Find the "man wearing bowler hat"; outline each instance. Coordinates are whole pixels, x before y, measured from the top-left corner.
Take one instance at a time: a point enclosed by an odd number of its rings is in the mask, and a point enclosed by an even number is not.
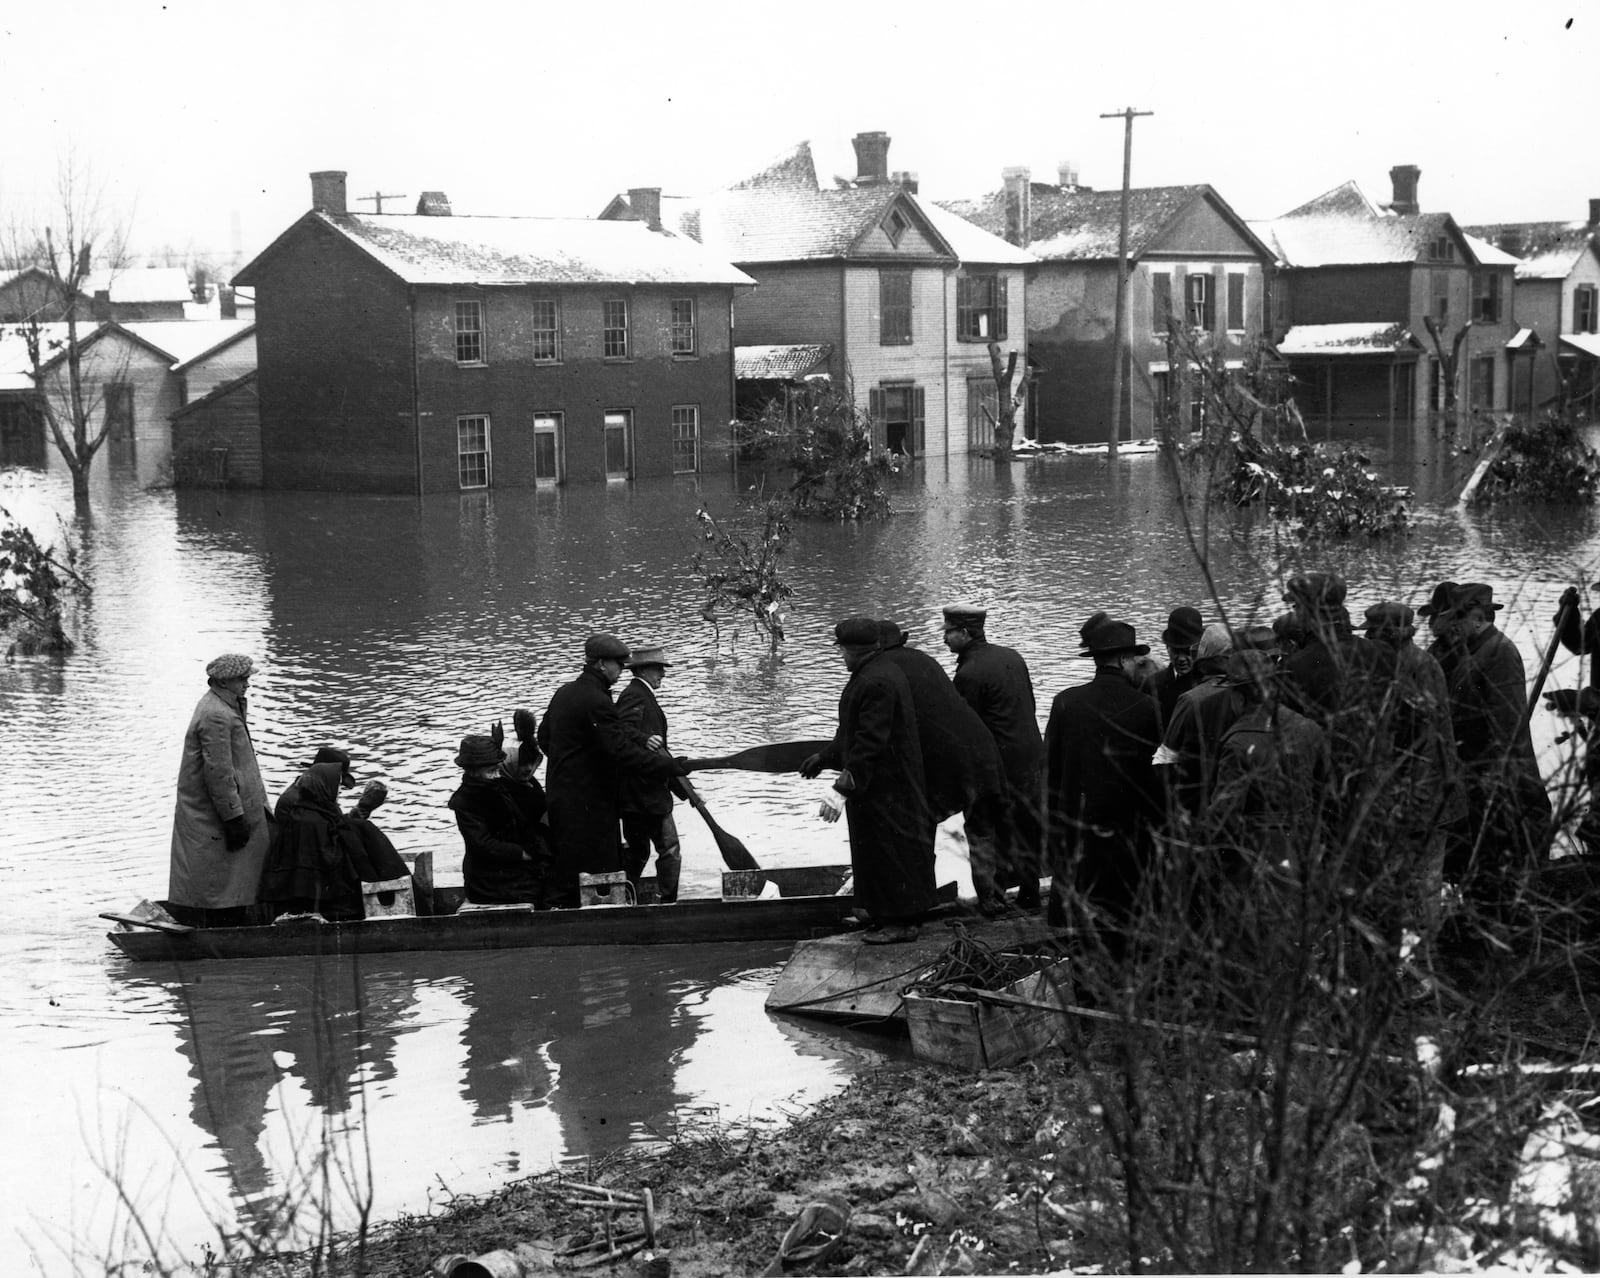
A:
[[[1203,616],[1197,608],[1181,605],[1170,612],[1167,626],[1161,636],[1161,641],[1166,648],[1169,665],[1148,681],[1146,688],[1157,698],[1162,726],[1169,723],[1179,697],[1199,683],[1201,677],[1195,668],[1196,652],[1204,631]]]
[[[1459,656],[1461,647],[1456,618],[1451,609],[1451,599],[1459,584],[1452,581],[1442,581],[1435,586],[1428,601],[1416,609],[1416,615],[1426,621],[1432,639],[1427,651],[1433,656],[1447,676],[1451,666]]]
[[[616,636],[604,632],[590,635],[584,644],[584,664],[579,676],[555,692],[538,728],[537,741],[547,760],[546,786],[553,858],[546,884],[547,903],[564,909],[579,904],[578,873],[613,873],[624,869],[620,835],[620,781],[623,775],[664,781],[685,771],[667,752],[653,750],[633,735],[620,717],[609,690],[619,679],[630,650]]]
[[[1470,582],[1456,587],[1449,606],[1460,635],[1460,653],[1447,675],[1453,728],[1468,795],[1470,847],[1453,849],[1445,872],[1461,879],[1470,896],[1497,909],[1509,905],[1525,875],[1549,850],[1551,807],[1536,760],[1527,723],[1525,668],[1520,651],[1494,624],[1494,614],[1504,606],[1494,600],[1492,585]]]
[[[1085,627],[1082,656],[1095,661],[1093,680],[1060,692],[1053,701],[1045,734],[1046,847],[1053,880],[1047,916],[1056,926],[1067,923],[1069,893],[1076,892],[1080,904],[1087,907],[1113,957],[1122,954],[1123,931],[1132,914],[1150,855],[1150,834],[1164,814],[1152,757],[1162,739],[1156,700],[1133,682],[1138,659],[1150,651],[1147,645],[1138,643],[1133,625],[1107,617]]]
[[[620,802],[626,872],[635,886],[645,870],[653,844],[656,855],[657,882],[662,904],[677,901],[681,865],[680,842],[673,815],[674,797],[668,780],[625,772],[620,779]],[[633,676],[616,701],[618,714],[638,742],[653,752],[667,753],[668,721],[656,695],[671,663],[660,646],[635,647],[624,663]]]
[[[848,822],[855,897],[871,922],[863,940],[874,945],[915,940],[920,918],[938,902],[934,863],[935,816],[928,795],[914,698],[906,674],[882,655],[883,628],[876,619],[857,615],[838,622],[834,639],[850,677],[840,697],[838,730],[831,745],[803,765],[802,775],[814,775],[823,768],[839,770],[839,776],[824,798],[819,815],[832,822],[843,812]]]
[[[971,604],[952,604],[943,609],[944,643],[956,656],[955,689],[976,713],[998,749],[1005,789],[998,802],[980,803],[967,813],[967,827],[974,880],[980,906],[998,904],[1008,886],[1017,886],[1017,906],[1028,911],[1040,904],[1041,840],[1039,809],[1043,743],[1037,722],[1035,693],[1027,663],[1014,649],[989,642],[986,633],[987,610]]]

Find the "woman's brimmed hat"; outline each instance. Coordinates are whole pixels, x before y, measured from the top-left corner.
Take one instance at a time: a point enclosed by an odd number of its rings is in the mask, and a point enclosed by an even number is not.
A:
[[[348,752],[337,748],[324,746],[319,748],[308,767],[323,763],[339,763],[342,769],[340,783],[342,788],[349,788],[355,785],[351,764],[351,757]]]
[[[503,757],[502,749],[496,745],[492,737],[484,734],[470,734],[462,738],[458,754],[454,760],[455,765],[464,769],[471,770],[499,766]]]

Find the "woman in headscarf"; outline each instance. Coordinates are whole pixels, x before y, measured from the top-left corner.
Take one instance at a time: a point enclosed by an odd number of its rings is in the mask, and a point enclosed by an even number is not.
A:
[[[362,881],[370,867],[365,846],[353,823],[338,808],[337,797],[344,769],[338,761],[312,763],[280,798],[276,811],[276,831],[261,880],[260,900],[273,906],[276,914],[316,913],[329,920],[358,918],[363,915]]]

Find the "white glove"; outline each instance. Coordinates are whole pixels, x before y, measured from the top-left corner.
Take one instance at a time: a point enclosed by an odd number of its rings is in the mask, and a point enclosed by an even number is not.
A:
[[[825,793],[819,806],[818,815],[824,822],[832,823],[837,821],[844,809],[846,798],[836,790],[830,787]]]

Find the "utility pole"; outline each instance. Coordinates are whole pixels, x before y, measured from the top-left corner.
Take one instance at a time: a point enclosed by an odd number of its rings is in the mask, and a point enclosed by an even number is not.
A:
[[[1141,111],[1129,107],[1117,112],[1101,114],[1100,118],[1123,118],[1125,125],[1124,158],[1120,210],[1118,278],[1115,311],[1113,350],[1113,382],[1110,426],[1108,436],[1108,460],[1115,460],[1118,454],[1118,441],[1124,393],[1124,370],[1127,336],[1128,232],[1133,119],[1137,117],[1153,115],[1152,111]]]
[[[366,196],[356,198],[361,202],[374,201],[376,214],[382,214],[383,210],[382,202],[386,199],[402,199],[406,198],[404,194],[375,192]]]

